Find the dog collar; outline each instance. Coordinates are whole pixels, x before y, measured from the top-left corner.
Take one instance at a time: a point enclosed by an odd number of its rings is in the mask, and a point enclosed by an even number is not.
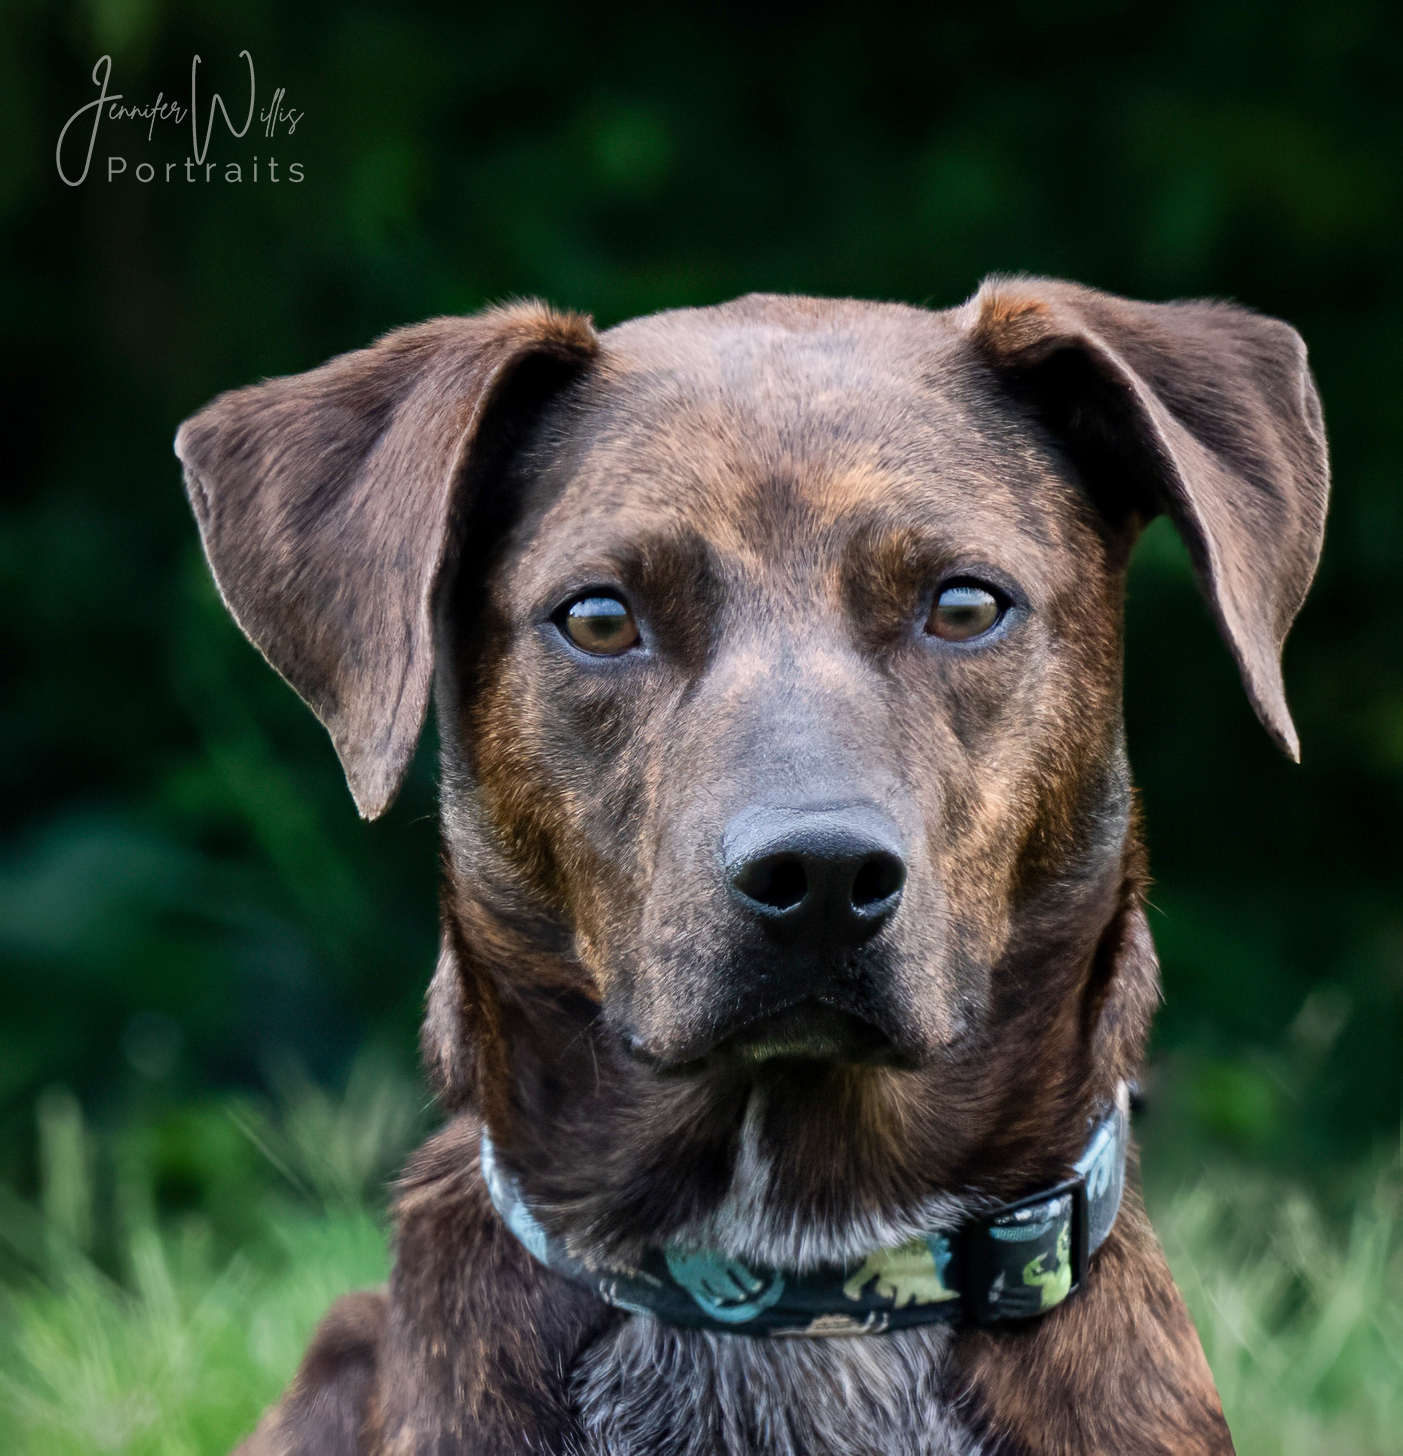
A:
[[[1071,1177],[1050,1188],[976,1216],[951,1233],[935,1231],[844,1265],[823,1266],[802,1274],[748,1265],[713,1251],[669,1245],[649,1252],[637,1268],[587,1264],[547,1233],[529,1209],[514,1179],[498,1163],[485,1126],[480,1137],[481,1168],[492,1202],[516,1238],[542,1264],[614,1306],[688,1328],[773,1337],[877,1334],[922,1324],[966,1319],[983,1324],[1038,1315],[1060,1304],[1081,1283],[1090,1256],[1110,1234],[1122,1197],[1128,1137],[1128,1088],[1121,1083],[1113,1109],[1097,1123]]]

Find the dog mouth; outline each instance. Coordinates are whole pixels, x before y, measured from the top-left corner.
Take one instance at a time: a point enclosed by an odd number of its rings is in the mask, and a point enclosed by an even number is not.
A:
[[[882,1027],[855,1012],[810,997],[762,1014],[731,1031],[699,1054],[664,1064],[649,1056],[635,1043],[631,1048],[634,1054],[668,1072],[691,1073],[714,1069],[742,1070],[787,1061],[903,1066],[907,1061]]]
[[[754,1064],[784,1058],[854,1061],[881,1060],[892,1051],[890,1040],[878,1027],[850,1011],[808,999],[758,1018],[729,1035],[715,1049],[715,1054]]]

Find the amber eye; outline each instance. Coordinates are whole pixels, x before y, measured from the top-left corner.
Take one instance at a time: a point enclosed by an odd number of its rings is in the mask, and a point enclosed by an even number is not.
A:
[[[971,583],[948,585],[939,592],[926,624],[926,631],[944,640],[957,642],[970,640],[991,630],[1003,616],[1006,604],[988,588]]]
[[[568,605],[558,620],[562,629],[574,644],[582,650],[595,655],[619,655],[637,644],[640,636],[635,618],[627,605],[616,596],[599,594],[581,597]]]

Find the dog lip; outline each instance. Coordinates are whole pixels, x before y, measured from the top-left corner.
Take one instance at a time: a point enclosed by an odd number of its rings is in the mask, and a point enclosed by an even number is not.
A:
[[[801,1060],[872,1064],[905,1065],[906,1059],[883,1029],[856,1012],[813,997],[804,997],[760,1014],[699,1050],[686,1049],[681,1056],[662,1055],[636,1036],[627,1038],[628,1050],[637,1059],[663,1072],[686,1073],[717,1067],[758,1066],[780,1060]]]

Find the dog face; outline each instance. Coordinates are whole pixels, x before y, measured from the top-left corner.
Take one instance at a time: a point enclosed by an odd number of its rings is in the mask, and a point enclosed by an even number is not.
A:
[[[387,803],[411,753],[435,672],[444,760],[445,940],[425,1028],[427,1063],[446,1102],[475,1103],[549,1218],[622,1248],[715,1215],[750,1158],[771,1230],[817,1219],[847,1229],[959,1186],[1007,1197],[1075,1156],[1090,1107],[1135,1067],[1157,986],[1143,918],[1120,721],[1121,602],[1127,557],[1142,522],[1164,510],[1182,533],[1258,714],[1288,752],[1296,746],[1280,682],[1279,649],[1316,564],[1326,491],[1323,433],[1300,341],[1288,327],[1224,305],[1136,305],[1068,285],[1014,279],[943,315],[895,306],[768,298],[638,320],[596,338],[584,322],[525,307],[420,326],[305,375],[223,397],[184,426],[177,446],[220,588],[243,627],[328,724],[364,813]]]
[[[1128,535],[1107,525],[1061,451],[989,377],[960,338],[908,310],[846,309],[813,319],[796,305],[768,304],[764,313],[668,314],[607,335],[600,365],[552,404],[511,466],[506,491],[520,511],[481,588],[475,571],[446,613],[459,705],[453,719],[454,801],[476,799],[471,881],[511,887],[497,914],[520,913],[523,892],[567,930],[584,989],[628,1053],[661,1070],[799,1056],[919,1067],[984,1032],[994,971],[1030,915],[1045,934],[1048,902],[1076,912],[1077,895],[1120,867],[1129,798],[1119,740],[1120,587]]]

